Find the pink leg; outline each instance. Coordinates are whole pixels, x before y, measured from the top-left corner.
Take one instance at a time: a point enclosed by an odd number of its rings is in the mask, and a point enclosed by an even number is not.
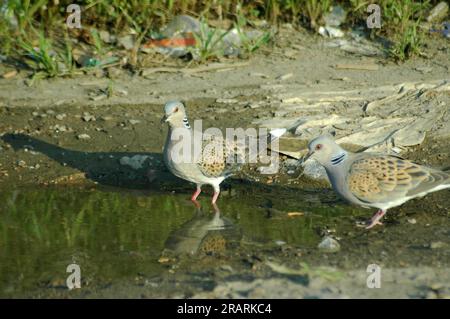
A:
[[[214,194],[212,200],[212,204],[215,204],[217,200],[218,196],[219,198],[220,191],[214,191]]]
[[[377,225],[382,225],[382,223],[380,221],[381,218],[385,215],[386,211],[380,209],[377,213],[374,214],[370,221],[368,227],[367,225],[366,229],[369,229]]]
[[[201,187],[199,186],[197,186],[197,188],[195,192],[192,196],[191,199],[192,201],[196,201],[197,198],[201,192]]]
[[[194,200],[192,200],[192,202],[197,209],[200,209],[201,207],[200,203],[198,201]]]

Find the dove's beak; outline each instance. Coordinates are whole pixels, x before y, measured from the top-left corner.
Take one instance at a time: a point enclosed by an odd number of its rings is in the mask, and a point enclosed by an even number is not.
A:
[[[309,151],[304,157],[300,159],[300,160],[302,164],[308,160],[314,153],[313,151]]]
[[[167,115],[165,115],[161,118],[160,123],[162,124],[166,122],[167,122],[168,119]]]

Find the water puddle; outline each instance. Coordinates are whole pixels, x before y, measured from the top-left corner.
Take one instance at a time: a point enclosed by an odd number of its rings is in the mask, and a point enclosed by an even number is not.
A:
[[[399,238],[410,230],[406,227],[399,232],[384,229],[380,232],[369,233],[355,227],[355,221],[371,216],[369,211],[351,207],[338,200],[331,191],[318,192],[293,190],[283,186],[233,182],[223,192],[216,208],[211,205],[208,190],[202,196],[198,206],[188,200],[189,186],[178,188],[176,193],[156,191],[128,190],[105,187],[82,188],[70,187],[23,188],[1,192],[0,200],[0,295],[6,297],[60,297],[70,293],[66,284],[68,264],[80,265],[82,287],[75,297],[101,296],[135,296],[128,291],[129,287],[145,287],[149,297],[179,296],[186,297],[200,291],[211,291],[220,281],[234,279],[246,281],[258,278],[276,278],[281,275],[273,269],[284,269],[281,263],[296,267],[303,263],[332,266],[342,269],[350,268],[372,261],[408,262],[429,249],[417,242],[408,249],[404,245],[397,245],[398,257],[393,258],[389,246],[379,242],[384,236],[386,241],[400,242]],[[335,254],[325,254],[316,247],[324,235],[332,235],[341,242],[342,250]],[[447,265],[448,250],[442,247],[436,262]],[[441,236],[448,239],[448,234],[440,224]],[[305,276],[300,276],[297,281],[303,283]],[[402,256],[401,249],[406,249]]]

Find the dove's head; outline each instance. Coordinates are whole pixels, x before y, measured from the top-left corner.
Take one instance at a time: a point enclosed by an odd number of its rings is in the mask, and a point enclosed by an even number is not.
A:
[[[170,126],[175,127],[185,127],[189,128],[189,124],[186,115],[184,103],[180,101],[170,101],[165,104],[164,109],[164,115],[162,119],[161,118],[161,122],[168,122]]]
[[[331,136],[326,135],[322,135],[312,140],[308,145],[308,152],[302,161],[305,161],[310,158],[317,160],[320,164],[326,167],[340,164],[347,156],[347,152],[343,149],[335,142]]]

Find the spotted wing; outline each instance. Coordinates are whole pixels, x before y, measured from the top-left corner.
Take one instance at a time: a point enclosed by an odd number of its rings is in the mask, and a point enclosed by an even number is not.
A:
[[[227,140],[220,136],[211,135],[207,136],[205,135],[203,140],[202,153],[197,164],[204,175],[210,177],[214,177],[229,176],[239,169],[244,161],[245,150],[236,143]]]
[[[382,203],[394,201],[403,197],[413,197],[425,193],[442,184],[450,183],[450,176],[443,172],[422,166],[393,156],[369,154],[356,161],[351,165],[346,181],[349,189],[352,194],[362,201],[370,203]]]

